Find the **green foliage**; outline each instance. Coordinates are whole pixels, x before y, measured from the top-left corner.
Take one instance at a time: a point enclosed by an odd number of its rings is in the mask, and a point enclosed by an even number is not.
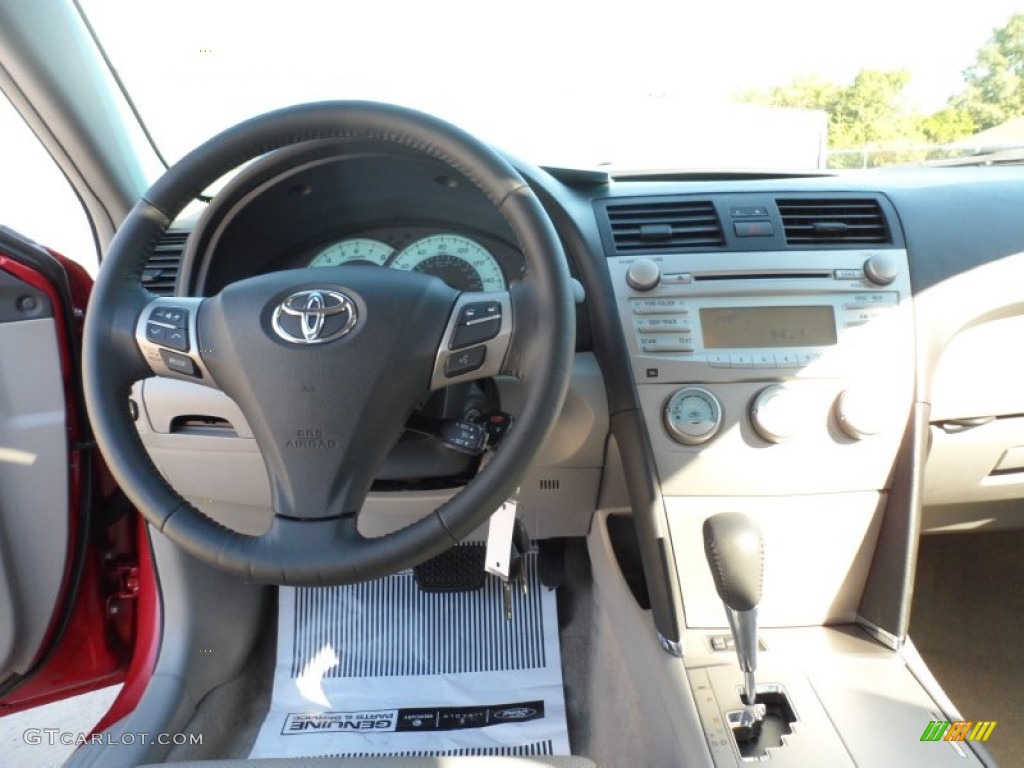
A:
[[[920,128],[927,142],[934,144],[947,144],[964,137],[972,135],[977,130],[971,112],[961,107],[949,106],[939,111],[920,118]]]
[[[774,87],[766,91],[744,93],[740,99],[775,106],[825,110],[829,117],[829,144],[832,149],[858,148],[870,143],[885,143],[907,138],[908,131],[913,132],[913,126],[909,124],[901,103],[902,91],[911,78],[905,70],[887,71],[865,69],[860,71],[851,85],[841,85],[823,80],[816,76],[796,78],[791,85]]]
[[[975,63],[962,72],[967,88],[950,100],[950,106],[963,110],[969,114],[976,130],[983,130],[999,124],[1013,117],[1024,115],[1024,13],[1018,13],[1011,17],[1007,24],[993,30],[993,35],[977,53]]]
[[[849,85],[833,83],[814,76],[798,78],[788,85],[742,94],[740,99],[777,106],[793,106],[808,110],[823,110],[828,116],[828,146],[831,151],[858,150],[868,146],[894,146],[923,143],[929,139],[920,116],[908,112],[904,103],[903,90],[910,81],[910,73],[903,71],[861,70]],[[874,164],[859,152],[834,154],[830,164],[836,167],[853,168]],[[946,117],[938,119],[930,133],[953,133],[955,122]],[[907,162],[913,159],[902,153],[888,158],[888,162]]]
[[[902,93],[910,81],[909,71],[862,69],[848,86],[831,82],[814,75],[797,77],[791,84],[740,94],[739,100],[774,106],[824,110],[829,118],[830,165],[834,167],[862,167],[923,160],[942,153],[921,149],[921,145],[946,145],[1017,116],[1024,116],[1024,13],[1017,13],[1005,25],[994,30],[992,38],[978,50],[975,64],[964,70],[965,91],[949,99],[947,107],[927,116],[908,108]]]

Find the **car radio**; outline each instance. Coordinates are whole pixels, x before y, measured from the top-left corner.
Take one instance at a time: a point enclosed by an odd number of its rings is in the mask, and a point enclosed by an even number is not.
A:
[[[810,493],[826,490],[859,490],[883,488],[909,413],[914,369],[913,326],[906,252],[902,249],[841,249],[614,256],[608,259],[621,325],[665,493],[728,494],[734,492],[733,473],[741,467],[748,493]]]
[[[722,269],[721,256],[696,254],[638,258],[620,257],[610,260],[620,315],[638,381],[692,380],[721,381],[770,376],[769,371],[777,371],[780,377],[831,377],[848,375],[868,365],[891,343],[892,323],[898,323],[898,310],[908,293],[903,251],[843,252],[841,259],[833,252],[728,254],[729,269]]]

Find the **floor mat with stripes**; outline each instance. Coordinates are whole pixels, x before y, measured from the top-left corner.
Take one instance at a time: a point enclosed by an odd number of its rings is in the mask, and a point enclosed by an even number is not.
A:
[[[541,586],[534,553],[523,558],[527,590],[514,589],[511,621],[505,618],[501,583],[490,576],[478,591],[458,593],[425,593],[418,588],[411,570],[359,585],[323,588],[280,589],[277,662],[271,706],[250,757],[405,755],[540,755],[569,754],[554,592]]]

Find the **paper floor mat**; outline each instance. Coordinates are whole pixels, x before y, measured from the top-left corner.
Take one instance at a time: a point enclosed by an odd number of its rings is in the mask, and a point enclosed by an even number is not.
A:
[[[512,621],[505,620],[501,584],[491,577],[476,593],[427,594],[418,589],[411,570],[365,584],[326,588],[280,588],[277,662],[271,706],[250,757],[406,755],[532,755],[569,754],[554,592],[540,585],[535,553],[523,558],[529,592],[514,589]]]

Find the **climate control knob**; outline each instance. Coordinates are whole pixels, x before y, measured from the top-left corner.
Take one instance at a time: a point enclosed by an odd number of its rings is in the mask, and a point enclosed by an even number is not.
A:
[[[664,423],[670,437],[676,441],[685,445],[698,445],[708,441],[719,431],[722,421],[722,409],[718,398],[706,389],[698,387],[686,387],[676,391],[667,401],[664,410]]]
[[[878,434],[885,430],[897,416],[885,395],[874,388],[865,386],[858,386],[842,391],[836,403],[836,420],[841,430],[852,439],[861,440]]]
[[[758,435],[768,442],[781,443],[797,437],[807,426],[809,415],[806,404],[792,388],[782,384],[776,384],[761,390],[751,403],[750,410],[751,423]]]
[[[661,278],[660,266],[651,259],[643,258],[638,258],[630,264],[627,271],[626,278],[628,284],[637,291],[648,291],[657,286]]]

